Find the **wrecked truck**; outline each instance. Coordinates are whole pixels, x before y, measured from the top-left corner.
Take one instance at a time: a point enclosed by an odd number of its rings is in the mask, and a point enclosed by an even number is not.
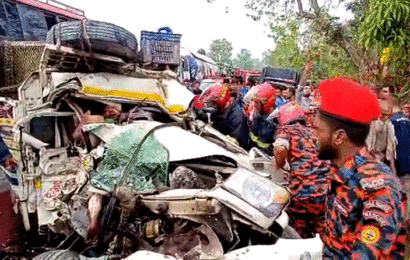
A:
[[[20,144],[21,160],[18,172],[13,174],[2,169],[9,177],[17,180],[12,186],[15,196],[15,210],[23,220],[27,250],[25,254],[36,259],[71,259],[141,259],[154,256],[158,259],[242,259],[276,255],[278,259],[321,259],[322,243],[319,238],[301,239],[289,225],[285,210],[291,199],[291,194],[283,184],[283,177],[270,160],[256,149],[248,153],[207,124],[195,120],[189,108],[193,95],[176,80],[176,75],[169,71],[150,71],[130,67],[111,57],[95,55],[90,56],[65,47],[46,46],[40,71],[32,74],[18,89],[24,116],[17,121],[14,128],[15,142]],[[104,65],[100,71],[80,71],[56,66],[67,60],[68,55],[75,56],[77,62],[93,62],[93,68]],[[103,117],[105,106],[118,104],[122,115],[113,122]],[[105,66],[110,61],[113,66]],[[90,119],[84,124],[84,118]]]

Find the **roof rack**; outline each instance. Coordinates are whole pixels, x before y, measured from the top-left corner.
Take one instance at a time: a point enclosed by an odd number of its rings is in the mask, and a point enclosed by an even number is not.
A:
[[[124,62],[121,58],[97,53],[78,50],[70,47],[48,44],[46,44],[41,61],[41,68],[53,68],[59,71],[94,72],[111,72],[115,73],[126,74],[134,64]],[[135,70],[135,66],[131,70]]]
[[[40,85],[44,87],[47,83],[47,72],[55,71],[64,72],[74,72],[91,73],[106,72],[115,74],[119,74],[136,77],[153,78],[176,78],[176,74],[173,72],[168,70],[160,71],[155,71],[141,68],[137,63],[128,63],[118,57],[92,52],[88,52],[60,45],[46,44],[41,58],[40,67]]]

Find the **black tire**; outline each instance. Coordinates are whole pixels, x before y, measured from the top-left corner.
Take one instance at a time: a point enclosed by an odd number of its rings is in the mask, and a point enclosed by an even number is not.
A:
[[[56,44],[61,43],[61,45],[66,46],[85,51],[90,51],[90,47],[93,52],[115,56],[123,59],[128,62],[135,61],[137,57],[138,47],[138,43],[135,35],[121,27],[117,26],[113,24],[99,21],[88,20],[86,21],[76,21],[64,22],[56,24],[48,31],[46,41],[50,44]]]
[[[32,260],[80,260],[80,257],[78,253],[72,251],[66,250],[52,250],[54,251],[50,251],[42,253],[33,258]]]
[[[290,226],[288,226],[284,228],[283,231],[281,238],[288,239],[301,239],[301,236],[297,233],[295,229],[294,229]]]

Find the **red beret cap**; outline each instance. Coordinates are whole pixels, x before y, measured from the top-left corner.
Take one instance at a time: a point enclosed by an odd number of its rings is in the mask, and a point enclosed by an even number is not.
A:
[[[338,77],[340,78],[334,78],[322,81],[319,86],[319,90],[321,95],[321,101],[320,110],[324,112],[332,115],[338,118],[347,120],[353,122],[364,124],[370,124],[371,121],[380,117],[381,115],[381,108],[376,95],[372,93],[370,89],[348,78]]]

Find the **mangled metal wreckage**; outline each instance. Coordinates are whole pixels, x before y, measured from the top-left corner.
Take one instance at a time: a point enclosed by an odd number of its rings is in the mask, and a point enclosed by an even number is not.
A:
[[[188,108],[193,96],[172,77],[163,73],[146,73],[142,76],[130,76],[108,73],[47,72],[43,75],[34,72],[20,88],[20,100],[24,101],[26,116],[18,121],[14,129],[16,141],[21,144],[21,166],[18,174],[6,173],[19,181],[12,186],[16,196],[16,209],[22,217],[25,229],[37,246],[33,255],[52,249],[58,249],[38,255],[35,259],[68,259],[67,255],[78,257],[101,257],[97,259],[141,259],[154,256],[158,259],[242,259],[276,255],[278,259],[320,259],[322,247],[320,239],[300,239],[287,224],[285,209],[291,198],[289,191],[277,182],[281,177],[275,176],[272,165],[266,157],[255,158],[256,150],[252,151],[252,156],[205,123],[193,120]],[[121,120],[114,123],[101,119],[105,105],[114,103],[121,106]],[[84,124],[85,116],[92,120]]]

